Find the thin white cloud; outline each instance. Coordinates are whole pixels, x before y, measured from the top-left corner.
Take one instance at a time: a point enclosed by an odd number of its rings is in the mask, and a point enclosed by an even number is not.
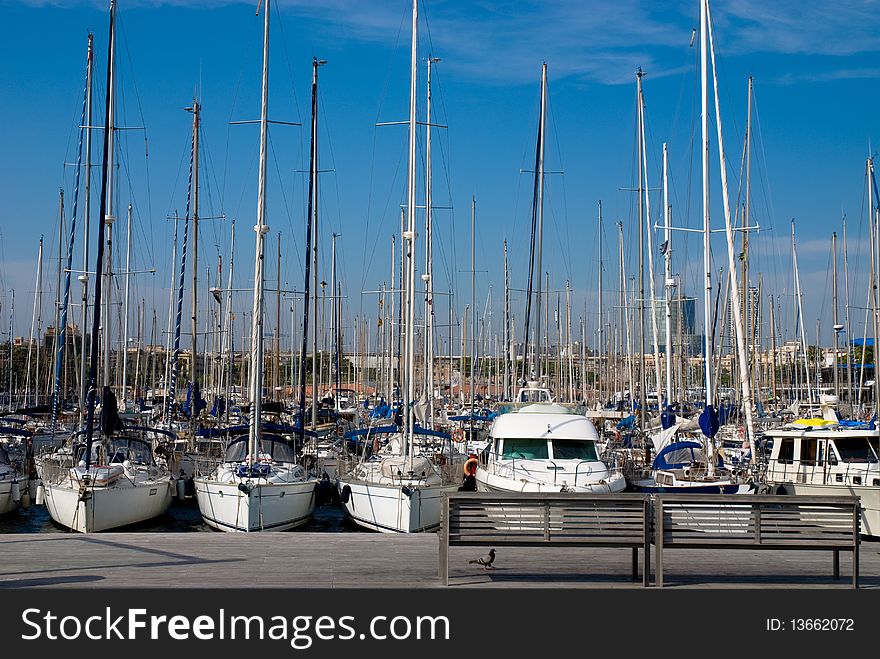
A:
[[[687,63],[691,31],[698,24],[699,4],[696,0],[618,0],[614,2],[577,0],[475,0],[470,1],[434,0],[420,3],[420,9],[427,17],[433,51],[447,57],[447,67],[482,82],[531,82],[541,61],[548,61],[553,77],[573,77],[608,84],[631,82],[634,70],[640,65],[653,76],[665,75]],[[712,5],[718,47],[727,58],[758,53],[844,57],[880,51],[880,0],[851,0],[841,3],[818,0],[727,0]],[[407,40],[409,3],[405,0],[278,0],[281,15],[305,17],[331,29],[334,37],[393,45],[397,39]],[[232,4],[256,4],[256,0],[123,0],[123,7],[178,6],[211,8]],[[851,61],[842,61],[815,75],[802,74],[801,80],[823,81],[852,77],[876,77],[876,69],[855,67]],[[35,7],[106,6],[108,0],[16,0]]]

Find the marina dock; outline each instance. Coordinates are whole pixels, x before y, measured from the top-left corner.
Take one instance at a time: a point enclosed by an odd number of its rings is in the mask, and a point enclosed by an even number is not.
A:
[[[98,535],[66,534],[0,534],[0,588],[129,588],[439,588],[437,534],[388,535],[357,533],[328,535],[316,532],[237,534],[207,533],[114,533]],[[641,583],[630,580],[631,553],[628,549],[506,548],[499,550],[494,570],[467,564],[483,553],[478,547],[451,547],[449,588],[642,588]],[[666,588],[849,588],[850,556],[841,557],[841,580],[833,580],[830,552],[750,552],[718,550],[707,564],[707,552],[682,549],[666,552]],[[865,541],[861,545],[861,588],[880,589],[880,542]]]

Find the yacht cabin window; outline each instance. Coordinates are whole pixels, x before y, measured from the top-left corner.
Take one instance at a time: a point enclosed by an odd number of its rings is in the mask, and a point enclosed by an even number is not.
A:
[[[834,439],[834,445],[840,460],[845,463],[877,463],[878,457],[865,436],[860,437],[840,437]]]
[[[546,459],[549,457],[548,450],[548,443],[546,439],[518,439],[504,438],[502,445],[502,457],[516,459]]]
[[[792,464],[794,461],[794,438],[788,437],[779,438],[780,445],[777,460],[779,463],[788,464]]]
[[[560,439],[552,439],[552,445],[553,455],[554,459],[574,459],[586,461],[597,461],[598,459],[594,441],[588,440]]]

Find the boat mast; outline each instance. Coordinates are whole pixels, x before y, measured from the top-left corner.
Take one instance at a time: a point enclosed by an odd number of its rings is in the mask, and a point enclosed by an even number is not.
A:
[[[647,240],[648,272],[651,318],[651,327],[653,343],[655,384],[659,410],[664,398],[661,383],[659,352],[658,327],[657,323],[653,258],[653,246],[652,229],[650,225],[651,212],[648,176],[648,169],[645,130],[645,105],[642,84],[643,72],[640,68],[637,73],[639,132],[639,156],[642,162],[642,176],[640,180],[640,187],[643,183],[644,205],[644,213],[640,220],[641,231],[645,231]],[[642,315],[644,312],[644,302],[641,303]]]
[[[735,263],[734,241],[728,189],[726,161],[723,140],[713,37],[711,28],[709,34],[712,61],[716,123],[721,180],[727,244],[731,297],[737,346],[737,358],[742,396],[742,403],[745,420],[745,427],[750,449],[751,463],[755,464],[757,458],[752,417],[752,401],[751,386],[746,349],[740,289],[737,281],[738,275]],[[706,0],[707,24],[710,20],[708,2]],[[714,459],[710,464],[710,470],[714,465]],[[744,227],[743,232],[748,231],[748,227]]]
[[[850,338],[852,326],[851,327],[850,318],[848,264],[846,223],[845,214],[842,219],[843,233],[843,250],[844,272],[844,289],[845,302],[844,309],[845,321],[845,329],[847,348],[847,357],[846,361],[847,377],[847,399],[850,405],[851,413],[853,409],[852,364],[852,339]]]
[[[78,278],[82,286],[82,296],[80,378],[79,423],[83,421],[87,395],[86,365],[88,356],[86,327],[88,316],[88,290],[89,234],[91,210],[91,156],[92,142],[91,138],[92,124],[92,98],[94,54],[93,43],[93,34],[89,32],[88,37],[86,97],[85,138],[86,163],[85,168],[83,229],[83,272]]]
[[[95,270],[96,278],[91,340],[88,395],[88,409],[86,419],[86,447],[84,459],[86,472],[91,466],[94,431],[97,374],[99,353],[98,336],[101,323],[101,305],[102,279],[101,274],[103,267],[105,228],[108,218],[108,195],[110,184],[110,159],[112,127],[111,107],[113,66],[115,43],[115,17],[116,5],[115,0],[110,0],[108,47],[108,60],[106,90],[106,102],[101,187],[99,214],[100,219]]]
[[[537,377],[540,384],[542,381],[541,357],[543,349],[543,340],[541,316],[542,298],[541,286],[542,264],[543,221],[544,176],[546,109],[547,83],[547,66],[545,61],[542,65],[541,90],[541,101],[538,146],[538,166],[536,175],[537,191],[537,199],[536,216],[537,220],[536,271],[537,286],[536,303],[536,349]]]
[[[268,121],[268,73],[270,8],[271,0],[265,0],[262,81],[260,131],[260,151],[257,214],[255,250],[255,265],[252,322],[251,341],[251,411],[252,415],[249,432],[249,461],[251,466],[256,461],[260,443],[260,422],[263,373],[263,336],[264,242],[269,229],[265,222]]]
[[[308,345],[310,307],[309,303],[311,278],[313,239],[317,217],[317,101],[318,67],[323,63],[313,56],[313,71],[311,105],[310,152],[309,186],[307,206],[307,220],[304,289],[303,322],[299,375],[300,379],[299,413],[302,427],[305,428],[305,398],[306,377],[305,362]],[[317,415],[315,403],[317,351],[315,347],[312,357],[312,426],[317,424]],[[312,307],[317,311],[314,300]],[[317,325],[317,318],[312,319]]]
[[[704,374],[706,406],[713,406],[713,385],[712,381],[713,341],[710,333],[711,323],[710,309],[711,303],[712,281],[710,244],[709,203],[709,155],[708,110],[707,21],[707,0],[700,0],[700,30],[701,96],[701,124],[702,194],[703,222],[703,247],[705,282],[704,313]],[[710,454],[710,467],[714,456]]]
[[[316,429],[318,422],[318,372],[319,366],[318,337],[318,203],[319,199],[318,190],[318,148],[317,144],[318,110],[317,98],[318,88],[318,68],[327,62],[313,58],[312,115],[311,157],[310,183],[311,225],[312,313],[313,318],[312,329],[313,352],[312,363],[312,395],[311,399],[312,423],[312,428]]]
[[[42,281],[43,235],[41,235],[39,242],[36,283],[34,294],[34,300],[28,347],[27,366],[25,390],[25,403],[27,406],[27,399],[28,395],[31,390],[31,358],[35,341],[34,336],[37,319],[38,300],[41,293]],[[36,406],[36,393],[39,389],[39,345],[37,351],[37,364],[35,378],[36,385],[33,389],[35,393],[35,399],[34,403]],[[37,343],[39,343],[39,331],[37,331]]]
[[[127,210],[127,218],[126,239],[127,241],[124,292],[124,298],[122,318],[123,329],[122,352],[122,388],[121,392],[122,406],[123,410],[127,409],[126,399],[127,383],[127,365],[128,343],[129,319],[130,278],[131,240],[132,210],[132,205],[129,204]]]
[[[838,401],[840,400],[840,388],[838,368],[839,332],[843,327],[839,325],[838,318],[838,279],[837,256],[837,234],[833,231],[832,238],[832,262],[833,306],[833,329],[834,339],[833,376],[835,395]]]
[[[510,380],[512,363],[511,344],[509,296],[509,273],[507,249],[507,241],[505,238],[504,243],[504,279],[505,283],[504,296],[504,349],[503,353],[504,367],[504,377],[503,394],[504,400],[510,400],[511,392]]]
[[[672,276],[671,263],[671,209],[668,196],[668,157],[667,144],[663,143],[663,184],[665,241],[662,248],[664,259],[665,320],[665,347],[666,359],[665,364],[666,386],[666,402],[670,403],[676,399],[673,393],[672,359],[673,353],[672,345],[671,308],[671,296],[675,281]],[[681,315],[681,303],[678,310]]]
[[[192,287],[191,340],[191,380],[194,384],[199,382],[197,317],[198,307],[198,238],[199,202],[199,155],[200,103],[194,97],[192,106],[185,109],[193,114],[192,143],[192,156],[193,160],[192,173],[192,221],[193,229],[192,252]],[[195,414],[193,414],[193,427],[195,427]],[[195,402],[192,407],[195,409]]]
[[[802,296],[800,284],[795,235],[795,223],[793,219],[791,223],[792,229],[791,239],[792,241],[792,249],[795,283],[797,314],[797,318],[800,329],[801,338],[804,360],[804,367],[808,400],[811,408],[813,404],[813,400],[810,376],[810,369],[808,360],[807,347],[802,307]]]
[[[432,96],[431,89],[431,76],[432,64],[439,62],[440,58],[428,57],[427,66],[426,127],[425,179],[426,183],[426,246],[425,251],[426,263],[423,278],[426,287],[425,308],[425,333],[424,352],[426,365],[425,372],[426,389],[429,407],[428,417],[433,427],[434,411],[434,363],[434,311],[433,288],[433,225],[432,202],[432,169],[431,146],[432,122],[431,107]]]
[[[475,366],[477,358],[477,317],[475,301],[475,210],[476,206],[475,197],[472,196],[471,215],[471,241],[472,245],[471,256],[471,307],[472,311],[471,330],[471,343],[473,349],[470,355],[470,411],[472,418],[474,413],[475,397]]]
[[[403,402],[406,411],[404,423],[404,437],[405,441],[401,442],[404,454],[410,456],[410,469],[412,465],[412,434],[414,423],[415,384],[414,377],[414,302],[416,234],[415,229],[416,193],[416,143],[417,121],[416,112],[418,0],[412,0],[411,63],[409,111],[408,186],[406,213],[407,230],[403,232],[403,242],[406,258],[405,262],[406,284],[405,302],[406,308],[405,318],[406,328],[404,344],[406,393]]]
[[[108,164],[106,174],[106,206],[103,221],[107,228],[107,256],[104,273],[106,288],[104,299],[105,308],[103,321],[101,327],[103,335],[104,345],[103,386],[110,386],[110,360],[112,339],[111,326],[112,297],[113,255],[113,225],[116,220],[113,201],[114,185],[115,151],[115,96],[116,92],[115,41],[110,44],[111,51],[108,66],[108,96],[107,107],[108,121],[104,139],[110,143],[107,152]],[[101,271],[96,270],[96,277],[101,276]],[[115,6],[115,0],[111,0],[111,4]],[[113,12],[115,20],[115,7]]]
[[[598,217],[597,224],[599,261],[598,268],[598,317],[597,340],[597,351],[596,374],[598,379],[600,363],[602,363],[604,346],[603,339],[604,322],[603,317],[603,271],[604,269],[602,240],[603,236],[602,219],[602,203],[599,199],[597,203],[598,211]],[[597,394],[599,403],[604,406],[603,386],[603,382],[600,378],[597,383]],[[586,375],[584,375],[584,399],[586,402]],[[586,357],[586,341],[581,341],[584,345],[583,353]],[[586,371],[586,360],[584,359],[583,368],[585,374]],[[587,320],[585,315],[584,322],[586,325]]]

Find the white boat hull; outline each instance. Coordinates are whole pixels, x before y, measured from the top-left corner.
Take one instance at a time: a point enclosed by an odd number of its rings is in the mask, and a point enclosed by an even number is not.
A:
[[[626,486],[625,478],[619,474],[614,474],[599,482],[574,486],[566,486],[534,480],[510,478],[502,475],[491,473],[482,467],[478,467],[475,475],[478,491],[483,492],[508,493],[513,492],[538,493],[565,492],[576,492],[602,494],[619,492],[624,490]]]
[[[855,496],[860,498],[861,512],[861,534],[880,538],[880,486],[852,486],[840,484],[806,484],[786,482],[781,484],[787,494],[814,496]]]
[[[97,532],[141,522],[164,514],[170,506],[172,495],[170,478],[166,477],[151,481],[140,482],[135,485],[88,488],[81,496],[81,487],[75,482],[74,486],[44,482],[44,501],[53,520],[62,525],[76,531],[86,533]]]
[[[285,531],[307,523],[312,518],[315,508],[315,480],[277,483],[253,482],[248,485],[249,491],[239,490],[239,482],[219,482],[212,479],[196,478],[195,482],[196,496],[201,514],[206,524],[217,530],[232,532]]]
[[[338,481],[337,485],[344,510],[353,521],[364,528],[385,533],[410,533],[435,531],[439,529],[442,515],[443,494],[458,488],[451,486],[412,484],[378,484],[355,480],[347,479]]]
[[[13,498],[13,483],[17,483],[19,488],[19,495],[28,488],[28,480],[24,477],[0,480],[0,515],[10,512],[18,506],[18,502]]]

